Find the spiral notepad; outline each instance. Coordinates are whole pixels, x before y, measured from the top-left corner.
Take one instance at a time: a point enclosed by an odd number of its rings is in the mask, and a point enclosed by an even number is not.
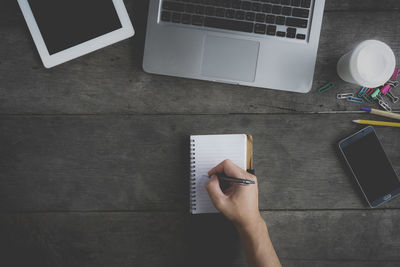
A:
[[[190,171],[190,211],[192,214],[205,213],[214,213],[218,212],[213,205],[206,190],[205,186],[209,180],[208,175],[208,171],[226,159],[230,159],[242,169],[246,169],[246,160],[247,138],[246,134],[231,134],[227,135],[192,135],[190,138],[190,156],[191,160]]]

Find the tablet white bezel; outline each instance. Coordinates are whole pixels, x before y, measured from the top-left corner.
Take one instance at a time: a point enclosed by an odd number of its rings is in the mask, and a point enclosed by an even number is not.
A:
[[[125,6],[122,0],[112,0],[116,11],[122,26],[122,28],[113,31],[62,51],[56,53],[52,55],[50,55],[30,7],[28,0],[17,0],[21,9],[33,39],[43,63],[46,68],[50,68],[102,48],[133,36],[134,34],[134,30]]]

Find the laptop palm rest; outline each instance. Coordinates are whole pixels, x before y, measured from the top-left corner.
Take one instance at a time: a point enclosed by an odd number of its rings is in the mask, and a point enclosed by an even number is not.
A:
[[[206,35],[203,47],[203,58],[201,70],[202,75],[206,76],[231,80],[237,80],[249,82],[253,82],[255,79],[255,75],[259,50],[260,42],[239,39]]]

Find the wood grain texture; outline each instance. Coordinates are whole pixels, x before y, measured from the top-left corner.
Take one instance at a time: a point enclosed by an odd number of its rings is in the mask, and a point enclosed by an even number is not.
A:
[[[359,106],[334,99],[337,92],[356,92],[358,87],[341,81],[336,74],[336,61],[360,41],[368,39],[379,39],[389,44],[400,62],[400,24],[394,22],[400,20],[400,14],[397,10],[380,12],[378,6],[387,7],[379,1],[368,1],[368,5],[363,1],[328,1],[326,10],[332,10],[325,14],[319,47],[313,90],[308,94],[299,94],[186,79],[147,74],[141,68],[145,32],[147,1],[127,1],[127,6],[136,30],[135,37],[49,70],[43,67],[16,2],[7,2],[5,9],[0,10],[0,95],[0,114],[114,114],[118,113],[141,114],[206,114],[247,113],[277,113],[314,112],[336,110],[358,110]],[[335,82],[336,88],[322,95],[316,93],[316,89],[330,81]],[[370,7],[374,10],[370,12],[342,11],[338,12],[334,10],[352,10],[357,7]],[[386,1],[389,7],[400,5],[398,1]],[[392,107],[400,110],[400,103]]]
[[[140,212],[112,213],[66,213],[0,214],[0,232],[2,237],[0,241],[0,264],[7,267],[22,266],[62,267],[109,266],[237,266],[246,266],[236,231],[231,224],[219,215],[206,215],[190,216],[186,213],[164,212]],[[278,254],[284,266],[326,266],[330,267],[379,266],[396,266],[400,261],[400,230],[396,222],[400,219],[398,211],[380,210],[357,211],[353,211],[263,212],[262,214],[268,225],[270,234]]]
[[[368,115],[248,115],[148,116],[0,116],[0,194],[0,210],[143,210],[188,211],[189,134],[232,133],[249,133],[253,135],[255,152],[255,166],[259,180],[261,209],[336,209],[367,208],[365,203],[340,157],[337,148],[338,141],[362,128],[352,123],[351,119],[364,118]],[[400,172],[399,132],[391,128],[377,128],[378,133],[395,168]],[[400,199],[389,202],[385,207],[400,207]]]
[[[287,260],[283,259],[281,262],[283,266],[304,267],[346,267],[377,267],[375,266],[384,267],[398,267],[399,263],[398,261],[384,261],[362,260],[343,261],[333,260],[329,260],[325,261],[317,260]]]
[[[327,0],[317,61],[313,91],[306,95],[146,74],[141,67],[147,16],[148,0],[124,0],[136,31],[135,37],[49,70],[43,67],[16,1],[3,1],[0,11],[0,266],[14,267],[29,266],[51,267],[132,266],[246,266],[236,231],[228,221],[218,214],[194,216],[188,215],[188,147],[190,134],[233,133],[251,133],[255,143],[255,165],[259,181],[261,214],[267,222],[272,240],[284,266],[305,267],[392,267],[400,265],[399,198],[376,210],[369,209],[338,154],[337,142],[362,127],[351,123],[351,119],[372,118],[366,115],[331,115],[303,114],[336,110],[355,111],[360,106],[334,99],[337,92],[357,92],[357,87],[340,81],[335,72],[336,61],[357,43],[366,39],[380,39],[391,46],[400,62],[400,2],[396,0]],[[400,173],[399,132],[389,128],[377,128],[377,132],[398,173]],[[315,93],[318,87],[330,81],[335,82],[336,88],[322,95]]]
[[[325,6],[325,11],[331,12],[342,11],[358,12],[360,11],[364,12],[373,11],[371,12],[380,11],[398,11],[400,8],[400,3],[395,0],[383,0],[379,1],[371,0],[354,0],[350,1],[344,0],[327,0]]]

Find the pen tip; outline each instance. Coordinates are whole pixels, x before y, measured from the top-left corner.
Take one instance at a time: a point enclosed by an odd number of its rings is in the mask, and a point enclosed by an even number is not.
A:
[[[354,123],[359,123],[361,121],[359,120],[353,120]]]

